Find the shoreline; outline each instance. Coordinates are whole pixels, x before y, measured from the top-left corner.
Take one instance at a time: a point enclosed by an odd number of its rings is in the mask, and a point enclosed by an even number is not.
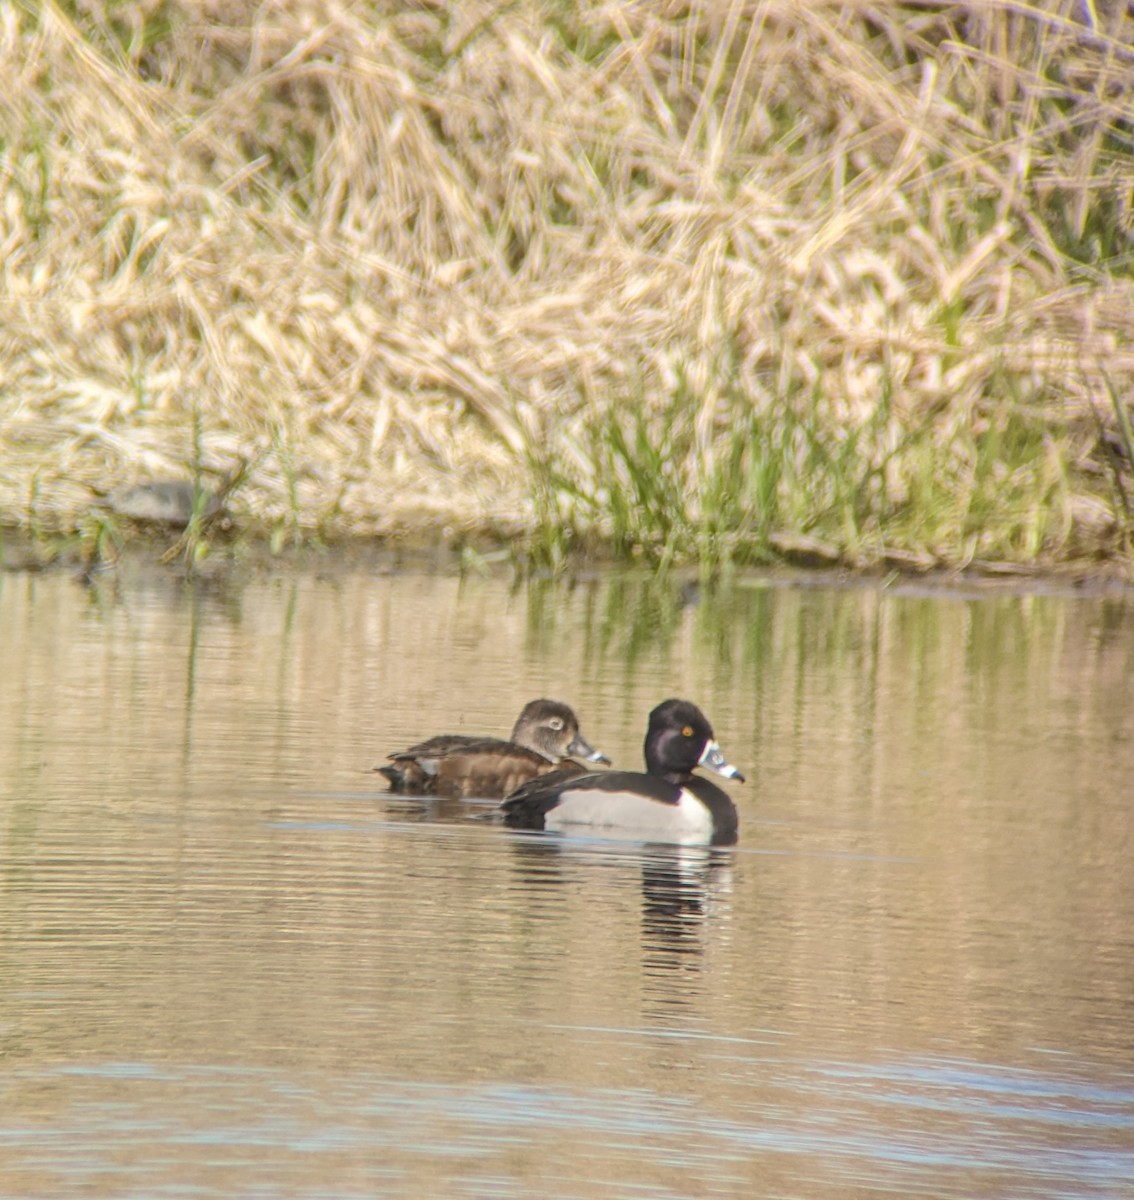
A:
[[[688,561],[662,568],[619,560],[614,555],[579,554],[551,569],[522,558],[508,542],[485,537],[471,538],[458,547],[441,537],[425,535],[389,537],[346,535],[273,548],[270,537],[227,532],[194,557],[182,546],[183,531],[136,531],[105,558],[94,559],[75,536],[37,535],[9,527],[0,527],[0,576],[70,573],[90,582],[103,578],[132,579],[154,574],[188,583],[230,581],[242,577],[344,574],[463,576],[468,578],[509,576],[519,582],[559,582],[569,586],[615,576],[671,582],[680,587],[733,586],[872,588],[904,594],[977,595],[1009,593],[1059,595],[1131,594],[1134,581],[1129,565],[1119,560],[1067,560],[1036,564],[978,563],[953,568],[938,564],[918,568],[906,563],[851,564],[799,559],[756,565],[727,564],[706,572]]]

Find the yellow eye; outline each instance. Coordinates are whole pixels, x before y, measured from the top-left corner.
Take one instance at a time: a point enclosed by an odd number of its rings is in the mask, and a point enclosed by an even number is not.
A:
[[[694,732],[693,727],[686,725],[682,731],[683,736],[687,737],[692,737]]]

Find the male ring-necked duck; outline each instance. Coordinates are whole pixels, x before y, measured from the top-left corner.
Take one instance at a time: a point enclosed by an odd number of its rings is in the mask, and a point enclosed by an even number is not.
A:
[[[392,791],[456,798],[500,799],[524,783],[555,769],[583,773],[584,768],[567,760],[567,756],[576,756],[598,764],[610,761],[587,741],[580,731],[577,717],[569,706],[553,700],[539,698],[526,704],[515,724],[510,739],[452,734],[436,735],[405,750],[390,754],[391,763],[374,769],[389,780]]]
[[[562,829],[574,826],[613,830],[649,841],[732,844],[738,837],[738,813],[732,799],[711,781],[692,775],[698,765],[721,775],[743,781],[743,774],[726,760],[702,711],[689,701],[669,699],[651,711],[644,747],[647,773],[616,771],[559,776],[558,772],[526,783],[506,798],[501,806],[507,825],[531,829]]]

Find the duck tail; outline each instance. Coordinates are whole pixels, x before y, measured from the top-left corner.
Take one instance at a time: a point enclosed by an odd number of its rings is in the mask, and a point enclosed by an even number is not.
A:
[[[406,772],[393,763],[374,767],[373,772],[381,775],[389,782],[391,791],[403,791],[407,783]]]

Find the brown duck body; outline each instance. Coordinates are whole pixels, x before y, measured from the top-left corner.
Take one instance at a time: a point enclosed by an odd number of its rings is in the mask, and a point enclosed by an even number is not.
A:
[[[390,781],[392,792],[458,798],[500,799],[526,782],[557,769],[580,774],[585,769],[567,757],[574,754],[593,762],[609,761],[582,736],[575,713],[566,705],[550,700],[535,700],[526,705],[513,729],[511,740],[452,734],[437,735],[389,756],[391,763],[375,769]]]
[[[396,773],[400,778],[391,781],[393,790],[409,793],[431,794],[451,798],[469,798],[500,799],[524,784],[549,772],[566,769],[581,774],[587,769],[569,760],[551,761],[536,752],[506,741],[485,739],[452,749],[437,757],[395,758],[393,766],[378,769],[389,778]]]

